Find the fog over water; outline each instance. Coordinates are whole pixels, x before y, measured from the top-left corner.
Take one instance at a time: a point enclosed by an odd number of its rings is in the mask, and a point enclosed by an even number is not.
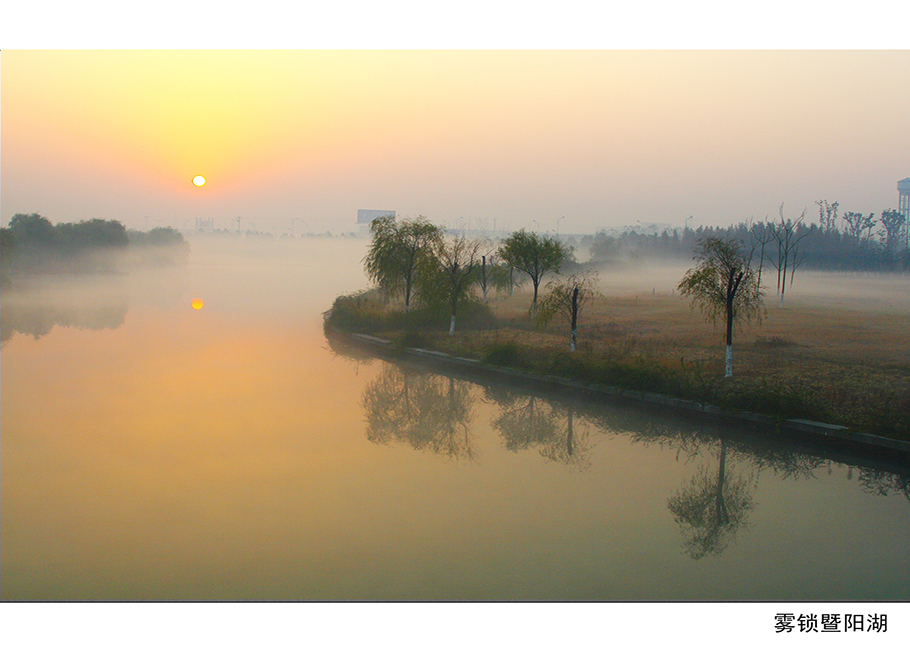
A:
[[[337,295],[367,287],[361,264],[366,239],[257,240],[196,236],[186,268],[132,271],[128,274],[46,280],[3,294],[2,405],[2,531],[0,587],[3,599],[220,599],[663,600],[667,599],[872,600],[910,598],[910,467],[788,442],[768,432],[712,425],[621,404],[594,405],[371,357],[325,337],[321,317]],[[793,304],[861,300],[906,310],[907,278],[837,276],[798,272]],[[600,275],[605,292],[622,295],[672,290],[689,263]]]

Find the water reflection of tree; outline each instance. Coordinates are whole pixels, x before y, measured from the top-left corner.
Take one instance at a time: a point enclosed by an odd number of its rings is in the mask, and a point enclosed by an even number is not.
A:
[[[15,333],[26,334],[37,340],[48,334],[56,326],[91,330],[116,329],[123,324],[128,307],[127,301],[112,304],[88,306],[41,304],[3,303],[0,312],[0,347],[5,346]]]
[[[332,353],[333,357],[353,363],[355,374],[359,374],[359,366],[370,364],[375,358],[374,354],[362,348],[350,344],[350,342],[345,341],[343,335],[330,331],[324,333],[328,345],[326,348]]]
[[[686,552],[694,559],[720,554],[734,539],[739,530],[746,525],[748,514],[755,508],[753,496],[759,471],[769,467],[790,475],[805,474],[806,467],[785,452],[764,452],[746,438],[743,443],[732,443],[722,429],[710,430],[694,421],[643,414],[639,411],[629,411],[607,416],[595,415],[592,422],[607,431],[631,434],[633,443],[655,445],[676,451],[677,459],[693,460],[707,452],[718,451],[718,468],[715,474],[702,466],[687,485],[668,499],[668,508],[683,532]],[[734,473],[728,465],[734,458],[750,465],[752,469],[747,476]]]
[[[368,440],[380,444],[388,444],[394,441],[403,442],[415,449],[426,450],[449,457],[473,460],[475,453],[469,426],[473,415],[473,397],[468,383],[449,377],[417,372],[388,365],[377,378],[366,386],[362,395],[362,404],[366,415]]]
[[[500,405],[502,412],[491,424],[504,438],[506,449],[515,452],[537,447],[541,455],[550,460],[583,469],[590,465],[587,426],[576,427],[576,412],[570,404],[561,404],[535,396],[517,396],[499,392],[499,388],[487,388],[487,399]]]
[[[720,554],[734,538],[739,529],[746,524],[747,515],[754,509],[752,493],[754,486],[753,480],[727,473],[727,445],[722,439],[717,474],[712,476],[703,467],[687,486],[668,499],[668,507],[685,534],[684,546],[692,559],[700,559],[706,556]]]
[[[704,472],[670,499],[670,504],[680,512],[680,524],[703,523],[703,540],[697,539],[694,528],[690,541],[694,555],[700,556],[722,550],[745,523],[745,517],[753,507],[751,492],[763,472],[772,472],[776,478],[785,480],[812,479],[832,460],[832,453],[823,447],[804,446],[785,435],[778,437],[759,427],[753,428],[739,424],[725,425],[705,424],[703,418],[656,414],[649,408],[626,404],[614,405],[576,400],[569,404],[542,394],[533,395],[489,379],[477,379],[483,385],[484,399],[500,408],[500,414],[491,424],[502,435],[506,449],[517,451],[536,447],[548,459],[570,464],[587,465],[590,448],[587,443],[588,430],[593,427],[610,435],[630,436],[632,442],[662,447],[689,461],[712,451],[720,460],[717,478]],[[910,501],[910,473],[905,460],[877,459],[857,454],[856,458],[838,456],[835,460],[858,472],[858,483],[863,490],[874,495],[902,494]],[[713,493],[714,512],[693,510],[709,493]],[[747,474],[748,478],[732,475],[728,465],[733,463]],[[717,507],[718,484],[722,507]],[[712,532],[704,524],[710,523],[717,526]]]
[[[604,430],[630,434],[633,442],[648,445],[656,445],[676,451],[677,457],[684,456],[688,460],[710,451],[722,451],[741,464],[747,464],[756,474],[768,469],[781,479],[804,479],[813,478],[815,470],[823,466],[826,459],[801,451],[782,441],[769,440],[767,433],[755,433],[744,427],[707,427],[692,420],[637,413],[636,415],[613,415],[596,417],[591,421]]]
[[[883,470],[871,468],[861,468],[858,479],[864,491],[873,494],[883,496],[888,496],[893,492],[902,494],[910,501],[910,475],[906,474],[899,474]]]

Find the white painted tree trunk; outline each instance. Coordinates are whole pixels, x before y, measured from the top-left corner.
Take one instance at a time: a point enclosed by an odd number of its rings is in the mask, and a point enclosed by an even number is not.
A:
[[[725,377],[731,377],[732,375],[733,345],[726,345],[726,362]]]
[[[455,314],[451,316],[449,332],[450,335],[454,335],[455,331],[455,323],[456,319]]]
[[[572,330],[571,335],[570,348],[570,352],[574,352],[576,349],[577,330]]]

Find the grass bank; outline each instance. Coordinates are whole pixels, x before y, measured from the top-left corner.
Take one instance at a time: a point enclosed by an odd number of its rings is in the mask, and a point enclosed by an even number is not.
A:
[[[677,295],[653,291],[649,294],[623,295],[604,300],[588,313],[579,330],[578,351],[569,352],[567,328],[556,324],[540,329],[528,318],[529,294],[493,299],[488,306],[475,301],[459,314],[457,334],[448,335],[448,316],[444,311],[418,308],[405,314],[399,305],[390,304],[373,291],[338,297],[325,319],[332,328],[384,337],[401,347],[426,348],[540,374],[689,399],[702,403],[777,417],[809,419],[903,440],[910,440],[910,358],[906,333],[908,319],[900,314],[872,314],[867,310],[826,309],[817,305],[794,305],[786,309],[771,310],[761,327],[740,331],[734,343],[734,378],[723,378],[723,336],[691,311],[686,301]]]

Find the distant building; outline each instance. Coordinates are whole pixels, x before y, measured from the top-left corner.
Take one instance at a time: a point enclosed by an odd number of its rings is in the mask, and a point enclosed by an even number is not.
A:
[[[905,221],[903,228],[903,235],[902,237],[904,245],[910,247],[910,176],[898,182],[897,185],[899,196],[898,211],[903,214]]]
[[[374,219],[387,216],[396,217],[396,212],[393,210],[374,210],[358,209],[357,222],[358,228],[361,234],[368,233],[370,225]]]
[[[210,232],[214,230],[214,219],[212,218],[204,219],[196,217],[195,220],[195,231],[198,233]]]

